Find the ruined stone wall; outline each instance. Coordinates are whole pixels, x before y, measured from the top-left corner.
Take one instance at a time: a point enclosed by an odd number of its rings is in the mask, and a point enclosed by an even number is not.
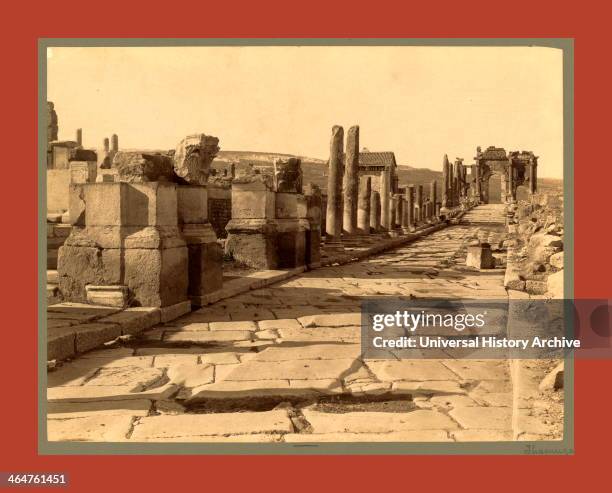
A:
[[[563,190],[534,194],[530,201],[520,201],[509,210],[508,265],[506,273],[505,285],[510,289],[525,291],[532,294],[545,295],[555,298],[563,298],[564,238]]]

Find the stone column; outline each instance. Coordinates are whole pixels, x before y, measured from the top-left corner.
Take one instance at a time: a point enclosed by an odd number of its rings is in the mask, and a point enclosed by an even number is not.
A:
[[[475,181],[475,192],[476,204],[480,203],[482,191],[481,190],[480,164],[479,166],[478,162],[473,168],[475,177],[474,179]]]
[[[510,195],[508,199],[511,202],[515,201],[516,197],[515,193],[514,176],[514,171],[512,161],[511,159],[508,168],[508,186]]]
[[[359,193],[358,212],[358,229],[361,234],[370,234],[370,228],[371,206],[370,202],[371,198],[371,177],[368,176],[363,179]]]
[[[104,138],[103,143],[103,148],[105,153],[108,154],[110,149],[109,144],[109,140],[108,138]]]
[[[537,161],[532,158],[529,163],[529,188],[531,194],[535,194],[537,190]]]
[[[357,233],[358,200],[359,186],[359,126],[354,126],[349,129],[347,134],[345,160],[344,184],[343,225],[344,231],[348,234],[353,234]]]
[[[307,208],[307,216],[309,223],[309,229],[306,236],[306,265],[311,269],[316,268],[320,266],[321,229],[322,211],[322,198],[320,188],[316,185],[311,183],[305,187],[304,192]]]
[[[398,198],[397,194],[392,194],[390,198],[390,211],[391,225],[390,229],[395,230],[397,226],[398,204]]]
[[[450,206],[449,201],[449,188],[450,164],[447,156],[445,153],[443,160],[443,167],[442,200],[442,207],[446,208]]]
[[[437,201],[437,184],[435,180],[433,180],[430,185],[430,199],[431,205],[430,216],[434,219],[436,215],[435,210],[435,205]]]
[[[326,243],[331,242],[339,242],[341,238],[343,214],[342,193],[342,186],[343,168],[342,161],[343,139],[343,128],[335,125],[332,129],[332,135],[330,145],[330,155],[328,167],[327,205],[326,216]]]
[[[419,184],[416,188],[416,207],[415,222],[417,223],[421,222],[424,218],[423,209],[423,186]]]
[[[407,224],[408,222],[407,228],[408,227],[410,231],[413,231],[415,227],[415,202],[414,204],[415,198],[415,189],[414,185],[408,185],[406,192]]]
[[[114,153],[118,152],[119,148],[118,140],[118,136],[115,134],[114,133],[111,137],[111,151]]]
[[[82,129],[80,128],[79,127],[76,131],[76,141],[79,147],[82,147]]]
[[[391,221],[390,198],[390,171],[387,169],[381,172],[380,181],[380,191],[381,213],[381,227],[386,230],[391,230]]]
[[[378,232],[381,227],[381,212],[380,193],[374,190],[371,190],[370,199],[370,227],[374,232]]]

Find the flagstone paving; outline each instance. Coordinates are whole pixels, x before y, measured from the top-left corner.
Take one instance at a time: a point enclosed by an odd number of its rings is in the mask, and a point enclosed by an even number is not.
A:
[[[511,439],[512,392],[507,362],[490,360],[363,360],[360,356],[360,305],[362,298],[390,296],[408,300],[422,298],[455,299],[507,299],[503,285],[504,267],[479,271],[465,266],[465,246],[476,237],[495,245],[503,238],[504,207],[490,204],[468,211],[462,222],[385,253],[353,263],[313,270],[270,286],[228,298],[165,324],[161,324],[119,347],[90,352],[49,373],[49,402],[48,427],[50,440],[68,440],[146,442],[227,442],[474,441]]]

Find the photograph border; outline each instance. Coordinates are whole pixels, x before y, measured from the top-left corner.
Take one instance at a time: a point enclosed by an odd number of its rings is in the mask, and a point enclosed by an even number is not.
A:
[[[574,287],[574,38],[38,38],[38,296],[38,453],[42,455],[311,455],[574,455],[574,359],[568,357],[565,362],[564,439],[557,441],[437,442],[365,442],[300,444],[280,443],[188,443],[68,442],[51,442],[47,440],[47,332],[46,259],[47,253],[46,224],[46,168],[47,129],[46,114],[47,88],[47,48],[60,47],[122,47],[207,46],[211,47],[252,46],[363,46],[514,47],[527,46],[557,48],[563,52],[563,177],[564,199],[564,291],[566,299],[573,299]]]

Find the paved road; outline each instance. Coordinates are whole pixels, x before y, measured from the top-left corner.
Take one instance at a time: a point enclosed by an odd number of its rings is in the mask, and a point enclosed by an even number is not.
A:
[[[272,286],[228,299],[146,332],[130,346],[89,352],[49,375],[49,440],[245,442],[373,441],[458,441],[511,439],[511,388],[506,361],[406,360],[361,360],[359,342],[360,302],[363,297],[506,299],[502,268],[479,271],[465,267],[465,245],[475,237],[495,244],[502,238],[504,215],[502,205],[481,206],[467,213],[461,223],[389,252],[355,263],[318,269]]]

